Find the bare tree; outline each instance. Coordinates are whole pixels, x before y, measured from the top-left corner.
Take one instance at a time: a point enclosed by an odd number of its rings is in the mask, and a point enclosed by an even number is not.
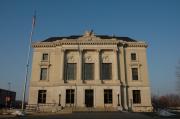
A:
[[[160,96],[154,95],[152,97],[152,104],[154,108],[154,109],[156,112],[158,108],[173,108],[180,107],[180,96],[176,94],[167,94],[165,95]]]
[[[177,81],[176,85],[177,83],[177,91],[180,96],[180,59],[176,68],[176,73]]]

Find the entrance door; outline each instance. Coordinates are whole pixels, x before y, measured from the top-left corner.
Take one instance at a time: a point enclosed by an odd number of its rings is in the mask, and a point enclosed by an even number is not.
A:
[[[94,99],[92,98],[94,98],[93,94],[93,90],[91,89],[87,89],[89,90],[85,90],[85,101],[86,107],[93,107]]]

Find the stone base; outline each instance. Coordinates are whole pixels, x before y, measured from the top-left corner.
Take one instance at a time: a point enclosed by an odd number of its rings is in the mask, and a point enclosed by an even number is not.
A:
[[[123,110],[121,106],[118,106],[117,109],[118,111],[122,111]]]
[[[133,112],[152,112],[153,111],[153,107],[151,106],[134,106],[132,109]]]

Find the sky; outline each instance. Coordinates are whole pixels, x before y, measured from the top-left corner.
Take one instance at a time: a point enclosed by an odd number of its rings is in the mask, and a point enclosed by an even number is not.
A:
[[[17,99],[22,99],[22,89],[25,77],[26,63],[29,41],[30,31],[31,33],[32,17],[36,9],[36,24],[33,37],[33,41],[40,41],[50,37],[57,36],[82,35],[85,31],[93,29],[96,34],[107,35],[126,36],[138,40],[148,42],[148,47],[147,52],[149,76],[152,94],[156,94],[160,95],[172,93],[176,93],[176,67],[180,58],[180,0],[0,0],[0,55],[0,88],[6,89],[10,89],[17,92]],[[11,85],[7,85],[9,81]]]

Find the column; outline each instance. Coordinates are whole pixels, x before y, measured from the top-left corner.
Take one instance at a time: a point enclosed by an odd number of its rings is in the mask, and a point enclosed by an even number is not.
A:
[[[116,49],[113,50],[114,54],[114,65],[113,63],[114,66],[113,71],[114,69],[113,73],[114,71],[114,75],[113,79],[116,83],[118,80],[118,68],[117,55],[118,50]]]
[[[64,79],[64,66],[65,64],[64,59],[65,49],[61,49],[61,58],[60,62],[61,60],[60,69],[60,80],[63,81]]]
[[[95,82],[100,83],[101,79],[101,70],[100,72],[101,68],[101,55],[100,54],[101,50],[99,49],[97,50],[96,51],[97,56],[96,54],[96,56],[97,60],[95,64]]]
[[[128,109],[127,104],[127,94],[126,85],[124,85],[123,88],[123,92],[124,96],[123,94],[124,100],[124,106],[123,106],[126,111]]]
[[[121,105],[122,100],[121,102],[122,98],[121,100],[122,95],[121,92],[121,88],[120,86],[119,97],[119,101],[121,109],[122,109],[122,103]]]
[[[83,54],[83,50],[80,49],[79,52],[79,57],[78,66],[79,66],[77,74],[78,74],[77,78],[77,82],[80,83],[82,82],[82,66],[83,62],[82,58]]]
[[[119,70],[120,76],[119,74],[120,78],[119,76],[120,80],[121,83],[126,83],[125,77],[126,73],[125,75],[125,69],[124,56],[123,47],[120,47],[119,50],[120,53],[118,54],[120,55],[119,58],[120,62],[119,60],[119,68],[120,72]]]

